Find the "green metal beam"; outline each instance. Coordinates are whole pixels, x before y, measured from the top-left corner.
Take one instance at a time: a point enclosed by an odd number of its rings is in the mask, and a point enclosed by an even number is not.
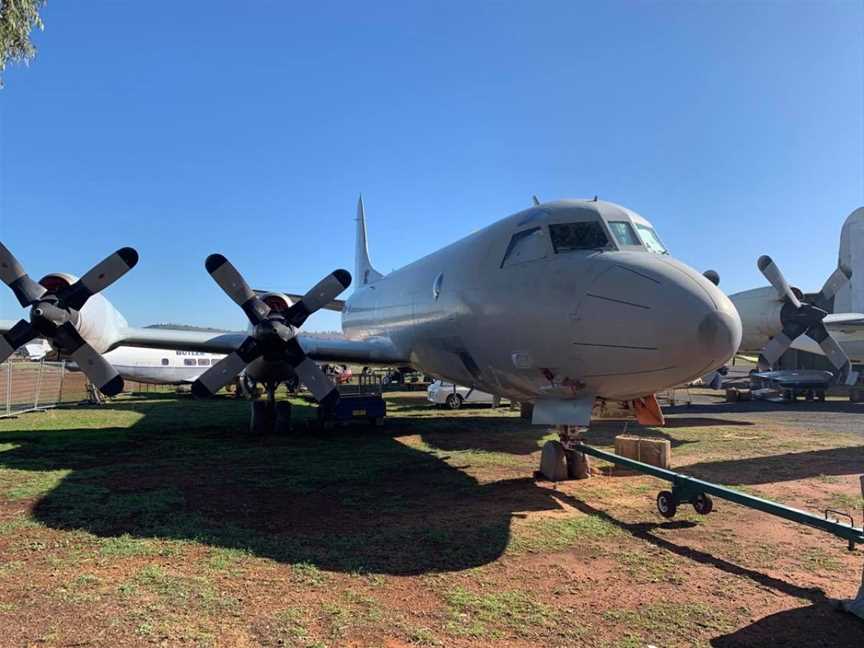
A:
[[[864,529],[819,516],[775,502],[748,494],[726,487],[627,458],[580,443],[575,446],[575,450],[655,477],[673,483],[673,493],[682,502],[699,493],[706,493],[731,502],[830,533],[848,541],[850,550],[857,544],[864,544]]]

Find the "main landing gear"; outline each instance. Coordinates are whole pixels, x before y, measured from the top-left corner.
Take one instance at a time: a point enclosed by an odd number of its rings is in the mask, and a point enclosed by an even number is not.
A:
[[[253,435],[263,435],[272,433],[279,434],[288,434],[291,429],[291,404],[287,401],[276,401],[275,393],[280,383],[265,383],[267,395],[266,400],[251,400],[250,405],[251,410],[250,431]]]

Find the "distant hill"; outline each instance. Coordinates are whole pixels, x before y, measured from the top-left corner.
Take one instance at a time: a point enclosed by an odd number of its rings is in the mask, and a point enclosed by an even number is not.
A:
[[[228,332],[226,329],[214,328],[171,323],[159,323],[147,326],[144,328],[161,329],[170,329],[188,331],[212,332],[219,333]]]
[[[230,332],[225,329],[208,327],[204,327],[171,323],[159,323],[147,326],[144,328],[159,329],[169,329],[187,331],[194,331],[220,333]],[[344,335],[340,332],[336,331],[308,331],[302,330],[303,335],[310,337],[322,339],[344,339]]]
[[[323,339],[344,339],[345,337],[343,333],[338,331],[311,331],[301,330],[302,334],[305,336]]]

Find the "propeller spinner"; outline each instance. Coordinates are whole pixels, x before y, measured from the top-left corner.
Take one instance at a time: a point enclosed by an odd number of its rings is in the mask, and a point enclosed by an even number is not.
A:
[[[114,396],[123,390],[123,381],[115,369],[91,346],[81,337],[76,326],[79,320],[79,312],[89,298],[111,285],[137,264],[139,256],[132,247],[121,248],[96,265],[72,285],[52,292],[30,278],[20,263],[4,245],[0,242],[0,279],[12,290],[22,307],[30,307],[30,321],[20,320],[7,332],[0,336],[0,362],[4,361],[17,349],[37,337],[44,337],[62,354],[70,356],[78,365],[92,383],[106,396]]]
[[[244,368],[259,357],[272,362],[287,362],[321,405],[326,408],[334,406],[340,395],[335,385],[305,353],[296,338],[297,331],[310,315],[332,301],[351,284],[351,276],[346,270],[338,269],[323,279],[304,295],[302,299],[283,312],[273,310],[257,296],[234,266],[221,254],[213,254],[206,259],[205,266],[209,274],[230,298],[243,309],[253,327],[252,332],[236,350],[221,360],[198,378],[192,386],[192,393],[199,397],[211,396],[234,379]]]
[[[828,313],[827,306],[838,290],[850,279],[851,272],[840,265],[828,279],[813,303],[802,302],[800,298],[787,282],[779,268],[769,256],[763,255],[757,261],[758,268],[775,289],[783,305],[780,312],[782,331],[771,339],[761,351],[757,367],[762,371],[769,370],[789,348],[795,339],[805,334],[817,342],[826,356],[839,373],[839,379],[848,381],[854,377],[849,358],[837,342],[830,335],[823,322]]]

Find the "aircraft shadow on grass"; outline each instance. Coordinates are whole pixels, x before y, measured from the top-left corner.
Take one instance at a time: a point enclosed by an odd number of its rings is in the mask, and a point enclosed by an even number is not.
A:
[[[714,648],[809,648],[816,646],[835,648],[860,648],[864,643],[864,623],[850,615],[837,611],[832,603],[826,601],[821,603],[814,603],[808,606],[789,609],[764,617],[743,628],[711,640],[710,645]]]
[[[286,436],[250,437],[247,432],[248,404],[225,399],[204,403],[188,400],[173,404],[150,402],[116,403],[107,407],[131,411],[142,418],[130,428],[5,432],[0,440],[13,446],[0,453],[0,467],[26,471],[71,470],[58,484],[35,503],[32,513],[40,522],[57,529],[81,529],[105,538],[129,533],[133,537],[193,540],[214,546],[235,548],[285,563],[307,562],[328,570],[412,575],[429,572],[462,570],[495,561],[507,548],[513,513],[560,509],[554,491],[535,484],[529,476],[483,484],[437,457],[399,442],[399,428],[412,429],[395,418],[382,430],[349,428],[335,433],[302,432]],[[521,424],[536,450],[540,431]]]
[[[808,412],[845,413],[864,414],[864,403],[855,403],[845,400],[829,400],[824,402],[800,400],[793,402],[778,402],[760,399],[747,401],[728,402],[724,400],[708,403],[677,404],[673,406],[664,406],[663,411],[667,414],[689,413],[696,414],[729,414],[767,412],[777,411],[787,414],[797,411]]]
[[[796,480],[821,476],[834,476],[857,475],[864,473],[864,445],[851,447],[833,448],[742,459],[710,461],[697,463],[680,467],[681,472],[703,479],[730,485],[754,485]]]
[[[440,450],[451,451],[476,450],[522,455],[531,454],[540,448],[542,438],[550,434],[551,429],[547,427],[529,426],[512,417],[479,416],[471,418],[439,419],[433,422],[426,418],[402,418],[411,425],[415,423],[423,426],[422,439],[428,445]],[[593,422],[590,429],[585,435],[585,441],[590,444],[605,446],[613,446],[615,437],[623,433],[666,439],[673,448],[696,442],[675,437],[661,428],[642,426],[632,422],[625,423],[621,420]],[[667,427],[672,428],[689,426],[730,425],[729,421],[703,418],[678,418],[667,420]],[[478,434],[466,435],[459,422],[467,422]],[[501,434],[508,430],[517,430],[516,434]]]
[[[595,516],[621,529],[629,534],[685,561],[700,563],[732,575],[748,579],[765,590],[778,592],[809,602],[809,606],[782,611],[755,621],[749,625],[727,634],[710,639],[710,645],[715,648],[741,648],[829,646],[839,648],[858,648],[864,644],[864,624],[854,616],[837,611],[837,602],[828,598],[822,589],[803,587],[773,575],[739,565],[705,551],[676,543],[655,530],[692,526],[694,522],[682,521],[635,523],[625,522],[572,496],[560,493],[559,498],[583,513]]]

